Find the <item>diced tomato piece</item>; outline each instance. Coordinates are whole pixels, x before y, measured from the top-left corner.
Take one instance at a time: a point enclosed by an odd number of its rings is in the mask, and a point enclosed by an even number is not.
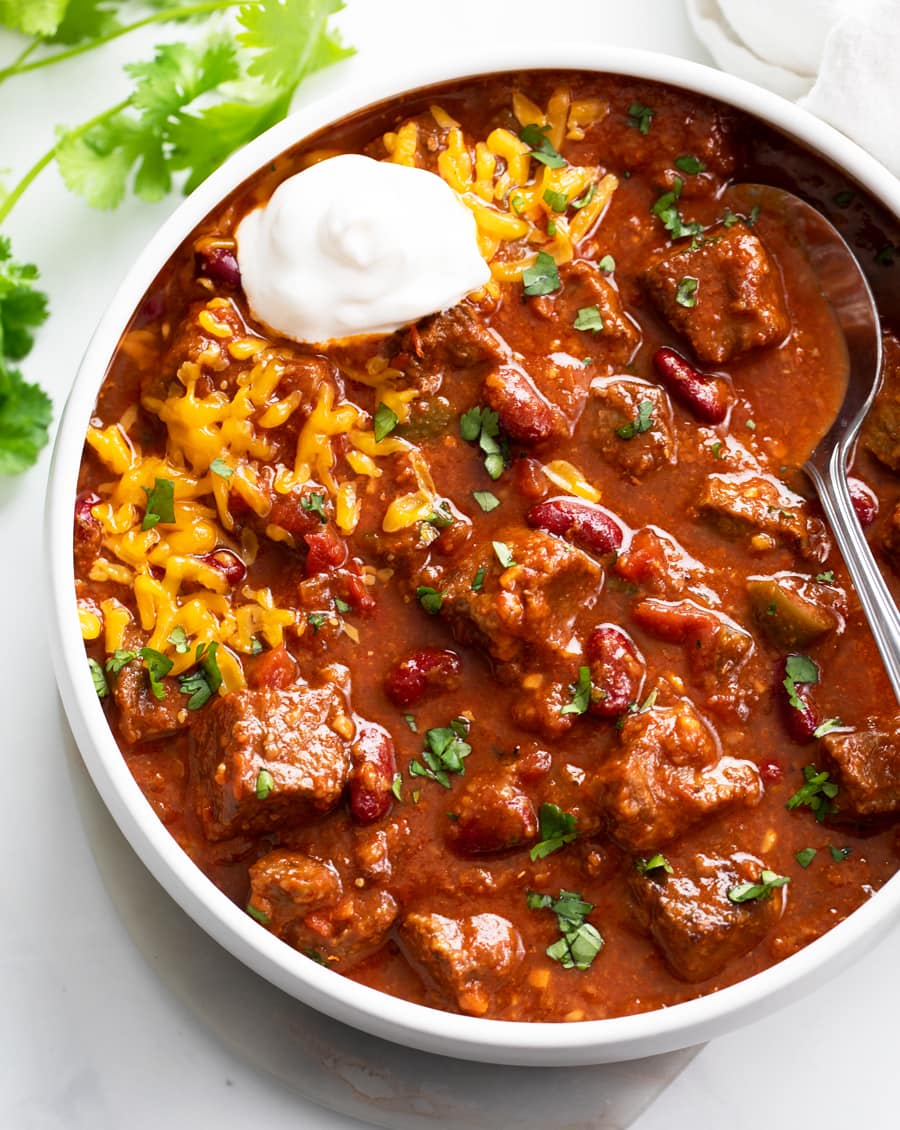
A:
[[[329,572],[341,567],[347,559],[348,552],[346,544],[332,533],[324,532],[303,535],[308,547],[306,566],[306,575],[311,576],[325,572]]]

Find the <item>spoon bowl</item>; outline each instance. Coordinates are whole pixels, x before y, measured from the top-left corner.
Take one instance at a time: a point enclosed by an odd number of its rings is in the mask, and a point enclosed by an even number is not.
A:
[[[859,429],[877,393],[881,366],[881,343],[880,322],[871,291],[859,262],[835,227],[816,209],[792,193],[776,187],[757,184],[738,185],[729,193],[745,212],[756,206],[785,220],[806,251],[810,266],[843,334],[847,353],[847,379],[843,401],[828,431],[817,442],[803,467],[815,488],[866,615],[895,694],[900,703],[900,614],[864,537],[851,500],[847,477]]]

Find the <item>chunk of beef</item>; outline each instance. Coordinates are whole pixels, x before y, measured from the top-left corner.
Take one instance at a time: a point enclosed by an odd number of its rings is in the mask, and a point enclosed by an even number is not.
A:
[[[747,716],[747,700],[753,693],[743,669],[755,650],[752,635],[723,613],[702,607],[691,600],[668,602],[650,597],[640,600],[632,609],[633,618],[644,630],[657,638],[677,643],[683,646],[693,678],[702,689],[711,708],[734,712],[741,717]]]
[[[558,348],[578,358],[590,357],[593,363],[610,373],[629,363],[637,350],[641,337],[639,328],[625,311],[617,287],[594,264],[586,260],[577,260],[559,267],[560,289],[552,294],[531,299],[530,306],[538,316],[552,322],[558,338]],[[596,308],[602,328],[595,330],[576,330],[574,326],[581,310]]]
[[[463,854],[481,854],[505,851],[529,842],[537,835],[538,825],[533,803],[527,795],[510,783],[497,779],[495,775],[487,776],[482,775],[468,780],[455,801],[455,820],[450,823],[446,832],[448,843]]]
[[[824,522],[810,514],[807,503],[783,484],[761,474],[739,472],[735,474],[715,474],[708,476],[698,500],[698,510],[714,517],[725,533],[750,534],[753,548],[762,551],[781,543],[796,547],[803,556],[819,561],[824,560],[831,548]]]
[[[497,365],[508,357],[509,349],[499,335],[485,325],[474,305],[466,300],[456,306],[427,318],[403,333],[399,340],[392,363],[403,369],[423,396],[431,396],[439,390],[446,370],[468,369],[483,363]]]
[[[88,491],[79,495],[74,507],[74,553],[76,572],[82,576],[87,576],[100,552],[102,541],[102,528],[99,521],[92,513],[93,508],[103,500],[94,492]]]
[[[260,922],[294,948],[330,961],[362,956],[381,947],[397,915],[396,902],[390,893],[380,888],[345,884],[333,862],[317,860],[301,852],[279,849],[262,857],[249,869],[250,885],[249,905]]]
[[[186,784],[186,773],[183,760],[175,753],[154,752],[135,754],[127,758],[128,768],[146,798],[163,824],[168,825],[178,819],[183,809]]]
[[[408,956],[447,1002],[466,1014],[480,1016],[487,1012],[494,996],[505,979],[520,962],[524,954],[524,948],[517,930],[508,920],[498,915],[488,913],[457,919],[433,913],[410,913],[400,927],[400,937]]]
[[[573,629],[579,612],[593,609],[599,598],[603,581],[603,569],[589,555],[544,531],[509,528],[496,533],[497,541],[505,544],[514,562],[510,567],[500,566],[491,543],[477,545],[446,572],[440,587],[444,595],[442,612],[462,640],[482,646],[499,664],[511,664],[524,668],[535,667],[544,659],[578,657],[581,648],[573,643]],[[485,569],[481,588],[476,591],[471,584],[481,568]]]
[[[160,681],[165,696],[159,701],[151,691],[148,672],[140,661],[133,661],[124,666],[115,678],[113,694],[118,710],[118,726],[125,741],[130,745],[150,740],[166,737],[188,727],[192,719],[187,709],[187,697],[181,693],[177,679],[166,677]]]
[[[208,839],[219,840],[240,832],[266,833],[328,810],[337,803],[348,777],[353,726],[342,693],[332,686],[317,688],[242,690],[226,694],[201,713],[194,728],[191,757],[191,773],[196,808]]]
[[[676,449],[669,398],[662,388],[636,377],[617,376],[609,378],[597,378],[591,385],[593,417],[592,440],[604,458],[627,478],[636,481],[659,466],[673,461]]]
[[[626,717],[620,733],[620,749],[613,752],[599,767],[591,785],[595,801],[606,817],[610,836],[625,849],[633,852],[656,850],[700,821],[739,802],[756,805],[763,791],[756,766],[749,761],[721,756],[716,734],[688,699],[682,698],[670,707],[655,707]]]
[[[847,733],[829,733],[821,740],[838,771],[841,787],[840,800],[861,816],[872,816],[900,812],[900,717],[882,720],[873,728]]]
[[[513,717],[523,727],[552,736],[570,729],[573,717],[560,711],[571,698],[569,686],[575,679],[582,647],[576,628],[577,619],[597,605],[603,582],[603,570],[591,557],[569,544],[542,531],[514,528],[501,530],[496,537],[508,547],[515,564],[502,568],[490,543],[477,545],[461,557],[437,584],[443,593],[442,616],[448,620],[459,640],[481,647],[494,659],[497,676],[505,683],[518,685],[522,692],[513,708]],[[477,591],[471,586],[479,575],[483,586]]]
[[[710,231],[699,245],[664,251],[650,262],[642,275],[645,286],[666,320],[689,340],[697,357],[706,362],[725,363],[753,348],[776,344],[787,335],[789,323],[780,275],[757,235],[741,223],[728,228],[719,227]],[[692,280],[691,292],[685,296],[685,280]]]
[[[882,385],[863,425],[862,435],[864,445],[885,465],[895,472],[900,470],[900,341],[889,331],[883,335]]]
[[[729,963],[749,952],[761,941],[781,915],[784,907],[784,888],[778,888],[767,898],[737,903],[728,899],[728,892],[744,883],[758,883],[765,864],[744,852],[723,859],[701,854],[694,856],[684,869],[677,868],[674,874],[634,875],[631,886],[639,921],[650,933],[675,976],[692,983],[706,980],[721,973]]]

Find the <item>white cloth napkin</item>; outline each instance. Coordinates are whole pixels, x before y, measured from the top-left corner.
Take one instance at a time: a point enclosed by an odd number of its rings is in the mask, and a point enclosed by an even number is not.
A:
[[[799,103],[851,137],[900,177],[900,0],[685,0],[688,15],[695,31],[722,69],[753,81]]]

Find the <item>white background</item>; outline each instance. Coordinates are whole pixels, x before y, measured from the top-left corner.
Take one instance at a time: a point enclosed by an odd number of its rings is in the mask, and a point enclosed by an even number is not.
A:
[[[168,903],[111,828],[81,771],[57,702],[43,629],[41,509],[49,452],[36,468],[15,481],[0,481],[0,579],[6,640],[0,652],[4,800],[0,879],[0,1130],[154,1130],[158,1127],[245,1130],[246,1126],[336,1128],[366,1125],[312,1104],[305,1095],[386,1126],[481,1127],[506,1109],[510,1124],[580,1128],[624,1126],[622,1111],[638,1109],[688,1056],[616,1071],[528,1072],[472,1067],[400,1052],[320,1019],[227,963]],[[633,1124],[636,1130],[784,1130],[813,1125],[820,1130],[886,1130],[899,1124],[890,1104],[896,1085],[900,973],[894,956],[900,935],[896,930],[880,948],[802,1002],[702,1049],[673,1084]],[[528,0],[351,0],[340,21],[359,56],[303,88],[303,100],[398,57],[471,36],[522,39],[528,35],[639,46],[708,61],[687,27],[679,0],[569,0],[564,5]],[[7,224],[18,256],[40,263],[54,312],[24,370],[49,390],[60,409],[91,329],[138,250],[174,204],[128,203],[112,216],[94,213],[64,191],[53,169],[43,175]],[[148,50],[152,39],[135,37],[84,60],[0,85],[0,161],[11,182],[50,145],[55,123],[77,124],[123,96],[119,64]],[[18,50],[11,37],[0,41],[0,60]],[[540,1094],[553,1099],[542,1119]],[[231,1032],[227,1046],[216,1032]]]

